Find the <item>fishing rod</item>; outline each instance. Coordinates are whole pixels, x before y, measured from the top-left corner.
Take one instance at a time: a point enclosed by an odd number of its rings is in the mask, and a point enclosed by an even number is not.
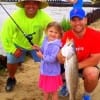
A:
[[[3,9],[8,15],[11,19],[16,25],[21,32],[22,32],[25,37],[29,42],[32,46],[34,45],[31,40],[32,40],[33,37],[31,36],[36,33],[34,31],[32,34],[26,35],[25,33],[16,22],[14,19],[8,12],[2,4],[0,2],[0,4]]]

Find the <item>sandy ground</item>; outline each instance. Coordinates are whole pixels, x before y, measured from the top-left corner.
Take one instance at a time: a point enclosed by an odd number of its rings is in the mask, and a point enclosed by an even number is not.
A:
[[[34,62],[31,58],[27,58],[25,62],[25,64],[24,62],[20,68],[19,66],[19,70],[18,68],[16,75],[17,81],[16,88],[15,86],[14,91],[10,92],[6,92],[5,89],[5,85],[8,72],[7,74],[7,72],[2,75],[0,75],[0,100],[43,100],[43,94],[39,88],[38,89],[38,85],[37,82],[38,84],[39,70],[39,64]],[[79,87],[76,97],[78,98],[75,100],[82,100],[81,98],[82,94],[84,91],[83,84],[83,80],[81,79],[80,78]],[[100,100],[100,81],[98,85],[92,94],[92,98],[94,98],[91,100]],[[97,29],[100,30],[100,20],[96,21],[98,22],[92,24],[92,28],[93,27]],[[66,97],[59,97],[59,100],[69,100],[68,97],[68,96]]]

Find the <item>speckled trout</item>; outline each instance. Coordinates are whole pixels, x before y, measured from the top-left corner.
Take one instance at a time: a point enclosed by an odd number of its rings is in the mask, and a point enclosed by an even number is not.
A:
[[[79,82],[78,75],[78,63],[76,54],[75,47],[73,40],[67,40],[66,44],[64,46],[61,50],[62,55],[65,57],[64,67],[65,69],[65,73],[66,83],[69,93],[69,100],[77,100],[75,98],[78,86],[78,80]]]

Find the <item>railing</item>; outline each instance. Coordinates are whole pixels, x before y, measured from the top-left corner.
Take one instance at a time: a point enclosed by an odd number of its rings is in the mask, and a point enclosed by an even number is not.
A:
[[[55,6],[64,7],[68,7],[72,6],[72,4],[68,2],[60,0],[47,0],[47,1],[49,4],[49,6],[52,6],[57,7]],[[100,7],[100,3],[93,4],[90,2],[83,2],[83,6],[86,7]],[[0,0],[2,2],[18,2],[20,0]]]

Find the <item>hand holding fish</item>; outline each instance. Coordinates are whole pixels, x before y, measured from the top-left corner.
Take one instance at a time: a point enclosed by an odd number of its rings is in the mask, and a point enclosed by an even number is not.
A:
[[[70,45],[70,42],[67,43],[66,41],[66,44],[62,47],[61,51],[62,55],[63,56],[67,58],[70,58],[75,52],[73,48],[73,45]]]

